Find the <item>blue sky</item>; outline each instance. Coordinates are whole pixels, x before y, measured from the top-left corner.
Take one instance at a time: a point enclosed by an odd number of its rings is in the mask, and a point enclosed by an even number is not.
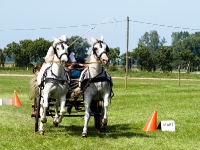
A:
[[[7,1],[0,0],[0,48],[4,48],[13,41],[18,43],[20,40],[29,39],[34,40],[41,37],[47,40],[53,40],[52,36],[58,38],[64,34],[69,37],[78,35],[79,36],[83,34],[92,28],[97,24],[109,18],[116,18],[109,20],[103,24],[98,26],[82,37],[87,38],[93,37],[99,39],[101,35],[104,35],[104,40],[110,48],[120,47],[121,54],[126,52],[126,34],[127,27],[126,20],[129,16],[129,51],[131,51],[137,46],[138,40],[145,32],[149,32],[153,30],[156,30],[160,36],[160,39],[164,37],[167,41],[166,45],[171,45],[171,36],[172,32],[188,31],[190,33],[200,31],[200,21],[199,17],[200,11],[199,7],[200,1],[198,0],[122,0],[103,0],[99,1],[89,0],[61,0],[57,1],[49,0],[5,0]],[[115,20],[118,22],[116,26]],[[52,28],[50,29],[42,29],[44,28]],[[64,28],[58,28],[60,27],[66,27]],[[35,30],[28,30],[33,29]]]

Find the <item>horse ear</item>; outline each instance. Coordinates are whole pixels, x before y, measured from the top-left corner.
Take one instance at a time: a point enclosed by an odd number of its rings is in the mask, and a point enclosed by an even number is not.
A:
[[[101,37],[101,40],[103,43],[104,39],[103,34]]]
[[[67,42],[68,37],[66,35],[62,35],[60,38],[60,40],[65,41],[63,42]]]
[[[91,43],[93,43],[93,44],[97,42],[97,40],[92,37],[91,38]]]
[[[60,40],[54,37],[53,38],[55,43],[58,43],[59,41]]]

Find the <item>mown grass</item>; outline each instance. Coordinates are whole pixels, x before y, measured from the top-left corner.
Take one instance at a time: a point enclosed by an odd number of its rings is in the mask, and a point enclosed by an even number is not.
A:
[[[136,68],[131,68],[133,69],[128,70],[127,75],[127,77],[131,78],[132,77],[138,77],[155,78],[169,78],[178,79],[179,77],[178,71],[176,70],[171,71],[173,72],[163,72],[158,70],[154,72],[140,71],[140,70]],[[33,72],[33,68],[29,67],[30,68],[24,67],[0,67],[0,74],[32,74]],[[196,72],[186,73],[186,72],[183,68],[180,72],[180,78],[187,79],[200,79],[200,72]],[[112,71],[111,69],[107,68],[106,69],[112,77],[113,76],[119,77],[123,77],[125,76],[125,72],[123,68],[118,66],[116,71]]]
[[[17,68],[19,67],[0,67],[0,74],[32,74],[33,72],[33,68],[29,68],[25,67],[21,68],[23,67]]]
[[[200,149],[199,134],[200,134],[199,125],[199,110],[199,99],[200,80],[181,80],[181,85],[179,86],[177,80],[161,79],[157,80],[143,79],[138,79],[134,78],[128,79],[127,89],[124,88],[124,79],[113,78],[114,85],[113,90],[115,94],[109,107],[109,121],[106,133],[98,133],[94,127],[93,122],[93,118],[90,119],[87,138],[82,138],[81,135],[83,124],[83,118],[76,117],[70,118],[65,118],[58,128],[52,127],[52,118],[48,116],[48,121],[45,127],[45,135],[41,136],[34,132],[34,119],[30,117],[32,110],[31,106],[32,102],[28,96],[29,90],[29,81],[31,77],[8,77],[0,76],[0,98],[12,98],[15,89],[22,103],[23,107],[10,106],[6,105],[0,106],[0,134],[0,149],[17,149],[47,149],[51,150],[58,149],[62,150],[71,149],[88,149],[125,149],[123,150],[131,149],[142,150],[150,149],[154,150],[161,149],[181,149],[193,150]],[[142,129],[146,123],[146,122],[155,109],[158,113],[158,123],[162,120],[174,120],[176,125],[176,132],[163,132],[159,130],[152,132],[143,132]]]
[[[175,70],[172,72],[165,72],[159,71],[151,72],[143,71],[132,69],[133,70],[128,70],[127,75],[127,77],[131,78],[132,77],[138,77],[155,78],[172,78],[177,79],[179,78],[179,74],[178,74],[177,70]],[[200,74],[199,74],[196,72],[186,73],[185,70],[181,70],[180,74],[180,78],[189,79],[200,79]],[[112,76],[125,77],[125,71],[123,69],[119,69],[116,71],[109,71],[110,75]]]

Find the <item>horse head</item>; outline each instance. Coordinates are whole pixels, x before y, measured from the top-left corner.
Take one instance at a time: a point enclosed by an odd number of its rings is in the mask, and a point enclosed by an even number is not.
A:
[[[69,58],[68,55],[69,57],[70,52],[70,48],[67,44],[67,36],[64,35],[62,36],[58,39],[53,37],[54,39],[53,46],[49,48],[49,49],[45,58],[45,61],[58,61],[62,63],[67,63]]]
[[[93,50],[92,48],[93,54],[95,54],[98,59],[105,65],[108,64],[109,59],[108,58],[107,53],[109,50],[109,48],[105,42],[103,42],[104,39],[102,35],[100,40],[98,40],[93,38],[92,36],[91,41],[91,42],[93,45]]]

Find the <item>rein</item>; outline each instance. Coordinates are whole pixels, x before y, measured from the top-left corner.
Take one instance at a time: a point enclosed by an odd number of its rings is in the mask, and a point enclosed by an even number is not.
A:
[[[62,49],[64,49],[63,43],[66,43],[62,41],[58,43],[57,43],[54,48],[54,46],[52,46],[54,51],[54,53],[57,57],[59,60],[60,60],[63,55],[67,55],[68,59],[69,58],[69,54],[71,53],[65,53],[61,54],[58,58],[58,52],[57,54],[56,47],[57,45],[61,44]]]
[[[47,61],[46,63],[52,63],[50,62],[54,63],[53,62],[57,63],[61,63],[61,61],[59,60],[55,61],[55,60],[51,61]]]
[[[100,61],[95,61],[97,62],[93,62],[83,63],[86,64],[98,64],[102,62]]]

